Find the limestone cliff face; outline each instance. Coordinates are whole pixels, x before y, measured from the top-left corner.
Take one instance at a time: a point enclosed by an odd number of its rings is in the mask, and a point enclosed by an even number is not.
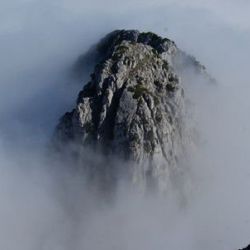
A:
[[[67,112],[61,119],[57,127],[55,138],[56,144],[59,149],[65,148],[65,146],[74,143],[80,147],[89,147],[105,155],[113,155],[131,163],[128,168],[132,180],[146,185],[148,181],[155,183],[162,189],[166,189],[169,177],[179,172],[178,163],[189,138],[186,132],[183,117],[185,110],[185,102],[183,86],[176,72],[181,69],[183,62],[190,60],[195,70],[200,73],[205,72],[205,68],[192,58],[179,50],[173,41],[158,36],[152,33],[141,33],[137,31],[126,31],[122,30],[113,32],[103,39],[95,48],[92,54],[97,64],[91,76],[91,80],[83,87],[78,96],[76,106],[71,112]],[[84,57],[78,61],[77,67],[80,71]]]

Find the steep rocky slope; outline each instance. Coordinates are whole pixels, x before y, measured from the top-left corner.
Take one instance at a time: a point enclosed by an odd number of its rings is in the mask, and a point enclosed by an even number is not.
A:
[[[112,32],[103,39],[85,56],[80,57],[75,68],[80,72],[91,58],[96,64],[94,71],[91,75],[91,80],[83,87],[78,96],[76,106],[71,112],[67,112],[61,119],[56,129],[55,140],[56,147],[60,150],[64,150],[67,145],[77,144],[76,148],[90,148],[100,154],[116,157],[130,163],[125,166],[127,172],[133,181],[145,185],[152,183],[161,189],[166,189],[169,182],[170,176],[176,176],[183,172],[180,166],[182,156],[187,146],[191,144],[190,136],[184,124],[185,104],[184,90],[178,74],[187,65],[197,73],[208,77],[205,68],[193,58],[180,51],[173,41],[158,36],[152,33],[143,33],[133,30],[122,30]],[[105,164],[101,164],[98,168],[106,168]],[[80,153],[80,157],[85,158],[84,153]]]

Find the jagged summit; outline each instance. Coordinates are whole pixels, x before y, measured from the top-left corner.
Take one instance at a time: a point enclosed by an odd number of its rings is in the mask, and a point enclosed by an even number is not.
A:
[[[170,176],[179,172],[178,164],[184,147],[188,140],[183,120],[184,108],[184,90],[177,72],[183,66],[180,62],[191,61],[195,70],[200,73],[205,72],[205,68],[191,57],[179,50],[173,41],[150,32],[144,33],[134,30],[118,30],[109,34],[97,44],[86,57],[81,57],[77,63],[77,70],[81,70],[89,55],[93,55],[92,59],[97,63],[89,81],[79,93],[75,107],[71,112],[67,112],[61,119],[56,129],[55,140],[57,148],[61,150],[73,143],[79,148],[88,147],[106,155],[114,155],[126,161],[132,162],[128,168],[133,180],[141,183],[154,182],[161,188],[165,189]]]
[[[127,41],[133,43],[141,43],[149,46],[156,50],[161,56],[165,56],[170,63],[174,66],[176,70],[181,71],[185,68],[186,69],[190,69],[197,73],[207,77],[211,81],[215,81],[207,74],[205,66],[200,63],[195,57],[189,55],[181,50],[176,46],[175,42],[167,38],[163,38],[154,33],[150,32],[140,32],[137,30],[115,30],[107,35],[102,39],[85,54],[79,57],[75,65],[74,70],[77,75],[81,75],[84,70],[83,68],[87,68],[90,66],[90,62],[98,63],[108,57],[109,57],[112,52],[117,45],[123,41]]]
[[[123,41],[127,41],[133,43],[142,43],[150,46],[155,49],[160,53],[168,50],[167,45],[173,45],[176,47],[173,41],[166,38],[162,38],[155,34],[150,32],[146,33],[141,33],[136,30],[115,30],[102,39],[91,49],[90,49],[88,53],[80,56],[75,66],[76,71],[80,70],[80,74],[83,70],[81,66],[89,64],[89,61],[95,61],[95,63],[108,57],[110,53],[114,50],[115,46],[119,44]]]

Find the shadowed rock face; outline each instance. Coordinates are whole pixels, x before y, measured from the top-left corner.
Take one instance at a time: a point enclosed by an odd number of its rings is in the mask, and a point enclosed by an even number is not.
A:
[[[155,183],[161,189],[166,189],[170,175],[176,175],[180,170],[178,163],[183,150],[189,142],[189,137],[183,122],[184,106],[184,90],[176,72],[182,67],[186,60],[190,60],[192,66],[196,71],[201,73],[205,72],[205,68],[193,58],[180,51],[173,41],[158,36],[152,33],[142,33],[133,30],[129,31],[122,30],[113,32],[100,41],[88,56],[92,54],[97,64],[91,76],[91,80],[83,87],[78,96],[75,108],[62,117],[56,129],[55,140],[57,148],[61,150],[73,142],[78,147],[89,147],[106,155],[114,155],[133,164],[128,164],[128,171],[134,181],[144,185],[150,182]],[[78,71],[86,62],[86,57],[81,57],[76,66]]]
[[[245,248],[241,249],[238,250],[250,250],[250,245]]]

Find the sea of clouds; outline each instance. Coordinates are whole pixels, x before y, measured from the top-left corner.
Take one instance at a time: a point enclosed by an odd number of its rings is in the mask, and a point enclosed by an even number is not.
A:
[[[13,250],[105,250],[116,249],[137,250],[166,249],[177,250],[182,249],[227,250],[240,248],[250,243],[250,202],[249,198],[250,158],[250,123],[249,112],[250,108],[249,63],[250,41],[250,2],[246,0],[203,0],[178,1],[174,0],[130,0],[126,1],[74,0],[69,1],[1,0],[0,7],[0,249]],[[218,85],[211,87],[194,79],[185,87],[187,96],[193,103],[193,111],[201,142],[193,161],[193,171],[195,175],[194,191],[185,207],[180,207],[174,194],[168,198],[139,195],[123,185],[110,204],[102,203],[85,185],[84,176],[72,171],[72,166],[47,157],[46,149],[58,120],[63,113],[73,108],[77,94],[84,84],[71,77],[71,68],[78,56],[85,52],[105,34],[115,29],[123,28],[154,32],[174,40],[181,49],[193,55],[206,66],[209,73],[218,80]]]

